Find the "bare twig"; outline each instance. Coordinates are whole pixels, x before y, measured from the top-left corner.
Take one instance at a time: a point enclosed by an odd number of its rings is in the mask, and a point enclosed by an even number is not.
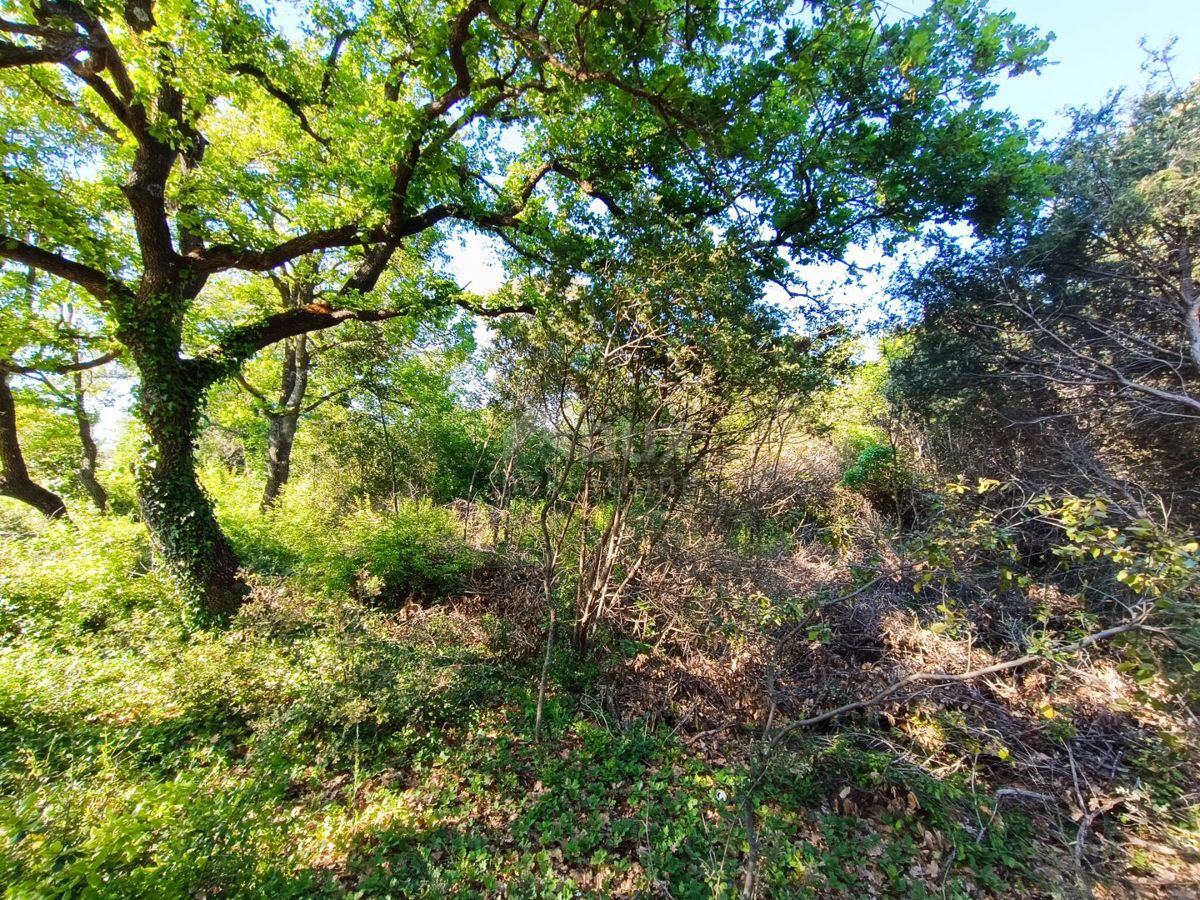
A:
[[[867,699],[846,704],[811,717],[793,722],[776,734],[769,742],[769,747],[777,746],[789,734],[799,729],[812,727],[850,712],[877,705],[889,699],[907,687],[916,684],[927,684],[931,687],[968,681],[1048,660],[1051,655],[1027,654],[1027,655],[968,672],[957,674],[923,672],[910,675],[895,682]],[[1052,650],[1053,655],[1076,653],[1094,644],[1126,633],[1141,630],[1145,627],[1145,614],[1136,619],[1093,634],[1073,643]]]
[[[551,603],[549,614],[545,652],[540,678],[535,720],[535,740],[540,740],[542,731],[543,715],[549,670],[551,661],[555,626],[556,622],[556,610]]]
[[[755,894],[757,875],[758,851],[758,843],[753,804],[753,795],[748,792],[743,804],[743,813],[748,849],[741,893],[743,900],[750,900]]]

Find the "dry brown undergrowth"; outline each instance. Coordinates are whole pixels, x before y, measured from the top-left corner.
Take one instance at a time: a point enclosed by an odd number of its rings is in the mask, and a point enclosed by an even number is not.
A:
[[[643,574],[616,614],[626,635],[643,642],[646,650],[613,665],[598,692],[598,709],[625,727],[638,720],[674,731],[696,752],[722,764],[745,760],[751,742],[771,720],[773,727],[873,693],[906,675],[924,671],[963,672],[1022,654],[1012,610],[972,608],[970,638],[931,631],[929,609],[916,597],[894,550],[882,555],[891,573],[857,593],[852,553],[840,556],[821,544],[803,545],[794,552],[755,557],[725,549],[715,542],[701,541],[663,553]],[[984,817],[1017,808],[1039,821],[1044,879],[1054,892],[1102,897],[1192,897],[1200,888],[1200,841],[1165,821],[1138,772],[1157,747],[1174,746],[1192,784],[1197,781],[1195,720],[1187,709],[1148,705],[1129,676],[1118,671],[1112,649],[1099,646],[1059,667],[1042,664],[976,681],[936,688],[922,687],[827,726],[830,732],[854,732],[893,754],[897,760],[939,778],[969,773]],[[477,572],[470,590],[450,608],[473,619],[488,611],[509,623],[514,652],[536,653],[543,638],[544,612],[538,571],[497,560]],[[793,623],[772,621],[770,610],[795,597],[834,598],[797,629]],[[1053,585],[1035,585],[1029,598],[1053,614],[1068,615],[1075,601]],[[897,799],[856,796],[831,800],[868,818]],[[936,864],[926,873],[935,893],[945,883]],[[1194,805],[1200,796],[1194,788],[1184,799]]]

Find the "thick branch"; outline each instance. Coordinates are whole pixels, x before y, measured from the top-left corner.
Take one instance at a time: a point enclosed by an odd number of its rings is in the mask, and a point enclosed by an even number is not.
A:
[[[349,321],[380,322],[411,314],[411,308],[399,308],[374,310],[336,309],[324,304],[310,304],[303,308],[286,310],[234,329],[217,344],[194,360],[210,367],[205,374],[212,381],[233,371],[258,351],[288,338],[328,329]],[[532,314],[536,310],[528,304],[494,306],[478,305],[466,299],[458,299],[454,304],[473,314],[489,318],[512,313]]]
[[[365,235],[360,234],[358,227],[354,223],[311,232],[287,240],[271,248],[259,251],[236,248],[231,245],[216,245],[188,254],[198,272],[210,273],[233,268],[249,271],[269,271],[295,259],[313,252],[373,243],[383,238],[381,234],[375,232]]]
[[[304,308],[287,310],[233,329],[216,345],[203,354],[199,359],[224,366],[235,367],[261,350],[287,338],[331,328],[349,321],[378,322],[407,315],[412,311],[408,308],[376,310],[336,309],[320,304],[312,304]],[[213,374],[219,378],[220,371]]]
[[[465,45],[470,38],[470,26],[483,10],[485,4],[480,0],[472,0],[456,19],[448,48],[455,75],[455,82],[453,86],[427,106],[425,112],[430,121],[441,115],[470,93],[471,81]]]
[[[117,280],[109,277],[99,270],[30,244],[14,237],[0,235],[0,258],[13,260],[79,285],[102,301],[108,301],[113,294],[126,291],[127,287]]]
[[[143,105],[135,102],[135,90],[132,79],[101,21],[80,4],[69,0],[53,0],[42,4],[38,15],[62,16],[84,30],[84,34],[77,35],[90,56],[84,61],[75,60],[75,52],[60,61],[64,66],[96,91],[115,116],[141,141],[146,141],[146,112]],[[110,73],[116,86],[115,92],[100,75],[105,69]]]
[[[1081,384],[1114,384],[1143,395],[1200,412],[1200,400],[1188,394],[1166,390],[1130,378],[1119,368],[1089,354],[1070,343],[1049,327],[1032,311],[1016,303],[1004,304],[1024,315],[1036,330],[1044,335],[1071,357],[1106,374],[1087,372],[1059,361],[1037,364],[1045,368],[1058,368],[1081,379]],[[1053,380],[1053,376],[1042,373],[1041,377]]]
[[[312,252],[356,246],[376,247],[390,259],[391,251],[402,239],[421,233],[447,219],[456,219],[482,228],[497,229],[518,225],[516,216],[524,210],[538,184],[549,172],[556,172],[578,183],[585,192],[600,199],[618,216],[624,214],[611,198],[599,192],[568,165],[557,162],[547,162],[538,166],[522,184],[515,202],[502,209],[472,209],[459,205],[439,203],[417,214],[403,217],[362,234],[356,224],[347,224],[294,237],[265,250],[246,250],[227,245],[216,245],[191,252],[188,257],[197,272],[205,274],[231,269],[251,271],[269,271]]]
[[[8,382],[8,372],[0,370],[0,495],[11,497],[34,507],[51,519],[67,517],[67,511],[61,498],[34,482],[30,475],[19,443],[17,425],[15,400]]]
[[[121,353],[115,349],[91,360],[57,364],[49,363],[28,366],[0,360],[0,370],[16,374],[31,375],[42,373],[57,374],[65,374],[76,373],[100,367],[119,358]]]
[[[31,66],[42,64],[63,64],[87,47],[81,39],[70,43],[53,43],[42,46],[24,46],[0,39],[0,69]]]

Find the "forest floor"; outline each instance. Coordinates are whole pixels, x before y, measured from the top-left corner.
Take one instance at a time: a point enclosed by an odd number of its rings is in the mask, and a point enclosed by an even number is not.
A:
[[[768,754],[761,750],[764,729],[865,696],[907,672],[985,666],[1004,640],[967,642],[929,628],[930,613],[890,562],[866,571],[817,542],[760,552],[721,550],[683,570],[649,573],[669,585],[677,616],[645,607],[643,628],[615,642],[615,659],[583,663],[565,651],[554,655],[541,740],[533,734],[543,637],[536,571],[498,558],[477,568],[470,590],[446,602],[402,614],[318,594],[281,578],[258,580],[253,601],[227,630],[195,631],[173,618],[137,528],[84,522],[86,545],[101,542],[110,566],[87,568],[54,530],[6,544],[1,590],[8,638],[0,649],[0,878],[8,897],[455,896],[737,896],[751,884],[757,896],[1062,897],[1193,897],[1200,882],[1194,724],[1165,701],[1158,710],[1132,701],[1134,684],[1102,656],[917,693],[790,735]],[[981,611],[975,635],[1003,635],[1012,623],[995,610]],[[798,596],[827,598],[819,613],[796,619],[787,601]],[[70,613],[39,600],[53,591],[71,599]],[[49,551],[66,569],[44,572]]]

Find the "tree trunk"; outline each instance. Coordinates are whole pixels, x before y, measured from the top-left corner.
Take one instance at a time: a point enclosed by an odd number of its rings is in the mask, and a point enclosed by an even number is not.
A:
[[[269,422],[267,457],[267,479],[262,500],[262,508],[265,510],[274,504],[290,477],[290,460],[300,415],[299,410],[295,409],[282,413],[266,413]]]
[[[213,619],[224,619],[238,611],[248,591],[239,574],[240,562],[216,520],[211,501],[198,483],[195,467],[195,439],[203,396],[211,381],[194,362],[170,358],[159,361],[143,358],[137,360],[142,374],[138,408],[148,437],[135,472],[141,511],[159,553],[203,615]]]
[[[76,421],[83,454],[77,476],[80,483],[91,498],[98,510],[102,513],[106,512],[108,499],[107,493],[96,477],[98,458],[98,450],[92,431],[92,422],[85,405],[85,396],[82,372],[76,371],[73,375],[73,392],[72,406]]]
[[[267,478],[261,505],[264,511],[275,502],[289,479],[291,455],[307,390],[311,362],[307,336],[301,335],[286,341],[278,406],[274,409],[264,405],[264,413],[268,421]],[[310,299],[312,286],[305,285]]]
[[[1193,277],[1193,260],[1191,250],[1186,238],[1181,240],[1178,253],[1180,268],[1180,285],[1184,308],[1184,317],[1187,351],[1196,372],[1200,374],[1200,292]]]
[[[17,428],[15,402],[8,380],[9,376],[7,371],[0,369],[0,466],[0,495],[7,496],[32,506],[48,518],[53,519],[67,518],[67,511],[62,498],[31,480],[19,443]]]

